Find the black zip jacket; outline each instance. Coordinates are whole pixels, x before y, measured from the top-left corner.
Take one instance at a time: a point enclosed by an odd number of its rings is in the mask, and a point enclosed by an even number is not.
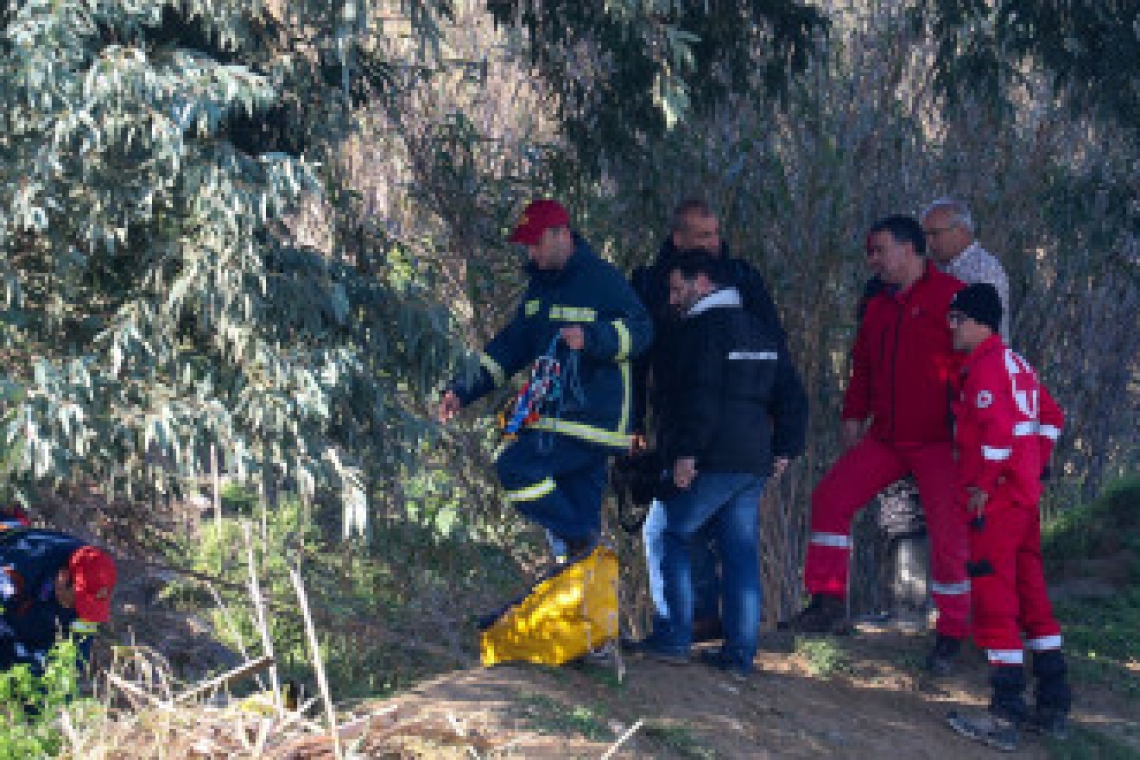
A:
[[[631,427],[634,432],[644,434],[647,430],[647,408],[651,408],[656,416],[662,414],[663,406],[662,388],[666,379],[673,371],[663,347],[671,342],[670,334],[679,321],[669,305],[668,278],[671,262],[678,252],[669,235],[664,242],[653,264],[636,268],[631,277],[632,287],[652,318],[655,340],[646,352],[637,357],[633,363],[633,419]],[[763,276],[748,261],[730,256],[727,245],[722,243],[720,256],[727,262],[726,285],[735,287],[741,295],[745,309],[758,317],[762,323],[773,328],[777,334],[781,348],[786,345],[785,332]],[[648,379],[651,372],[654,384],[653,390],[648,388]]]
[[[661,348],[670,357],[673,370],[662,386],[661,447],[669,463],[681,457],[695,456],[698,472],[747,472],[770,476],[774,457],[794,458],[804,451],[809,403],[778,329],[744,308],[737,288],[723,288],[698,301],[679,324],[669,345]]]

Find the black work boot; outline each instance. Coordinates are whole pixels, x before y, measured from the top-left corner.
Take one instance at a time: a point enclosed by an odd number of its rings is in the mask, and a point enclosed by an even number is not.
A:
[[[1026,729],[1060,740],[1068,737],[1068,716],[1071,709],[1071,691],[1067,678],[1067,664],[1061,650],[1046,650],[1034,654],[1032,669],[1036,680],[1035,691],[1035,709],[1026,722]]]
[[[845,600],[840,597],[821,594],[814,594],[809,605],[794,617],[790,623],[790,628],[797,633],[842,634],[847,633],[849,629]]]
[[[1020,726],[1025,722],[1026,708],[1024,697],[1025,675],[1022,665],[1001,665],[991,667],[990,681],[993,688],[989,710],[983,713],[953,712],[946,717],[949,725],[961,734],[1003,751],[1015,751],[1020,739]]]
[[[924,665],[925,670],[935,676],[943,676],[950,675],[956,670],[963,641],[938,632],[933,648],[926,658]]]
[[[1008,716],[988,711],[979,711],[974,712],[952,711],[946,716],[947,723],[958,733],[1003,751],[1011,752],[1016,750],[1019,742],[1019,734],[1018,723]]]

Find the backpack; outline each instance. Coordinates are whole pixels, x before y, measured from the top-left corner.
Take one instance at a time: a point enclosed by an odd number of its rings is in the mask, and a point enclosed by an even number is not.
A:
[[[617,639],[619,634],[619,612],[618,595],[619,569],[617,555],[611,548],[599,545],[583,558],[558,567],[547,577],[537,582],[525,596],[489,617],[481,627],[481,660],[485,667],[514,660],[549,665],[560,665],[579,658]]]

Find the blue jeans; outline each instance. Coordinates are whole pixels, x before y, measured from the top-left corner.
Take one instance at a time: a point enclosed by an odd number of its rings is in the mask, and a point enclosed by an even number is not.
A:
[[[690,562],[694,601],[693,620],[719,620],[721,591],[717,559],[707,527],[698,532],[691,544]],[[666,524],[666,514],[664,503],[654,499],[646,516],[642,532],[650,593],[654,609],[655,628],[668,618],[668,605],[665,598],[662,563],[664,558],[664,535]]]
[[[518,511],[563,540],[590,538],[600,533],[600,511],[606,479],[606,465],[610,452],[603,448],[563,435],[525,431],[496,458],[495,467],[508,499]]]
[[[700,473],[686,491],[665,503],[666,519],[663,566],[665,596],[669,611],[669,620],[659,640],[663,648],[686,655],[691,645],[694,599],[691,566],[691,547],[695,536],[706,524],[717,543],[721,561],[723,594],[722,619],[725,636],[723,652],[736,665],[750,670],[756,652],[758,629],[761,617],[762,595],[759,573],[758,538],[758,510],[766,478],[750,473],[714,473]]]

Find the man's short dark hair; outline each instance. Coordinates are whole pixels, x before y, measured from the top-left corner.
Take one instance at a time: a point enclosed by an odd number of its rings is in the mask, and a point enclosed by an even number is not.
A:
[[[722,285],[726,284],[726,267],[724,262],[721,258],[713,256],[703,249],[688,249],[677,252],[669,261],[669,274],[676,270],[687,280],[694,280],[699,274],[705,274],[713,284]]]
[[[678,232],[686,227],[687,219],[690,215],[696,215],[704,217],[715,217],[716,213],[707,202],[699,198],[691,197],[681,201],[674,209],[671,221],[670,232]]]
[[[904,215],[891,215],[879,220],[872,225],[869,232],[872,234],[884,231],[888,232],[897,243],[910,243],[917,254],[922,255],[926,252],[925,238],[920,222],[913,217]]]

